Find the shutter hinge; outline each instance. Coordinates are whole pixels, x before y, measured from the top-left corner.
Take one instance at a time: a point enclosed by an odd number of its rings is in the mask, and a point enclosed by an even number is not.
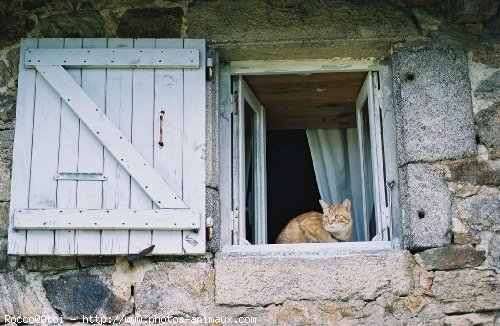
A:
[[[234,92],[231,97],[232,111],[233,114],[236,115],[238,114],[238,93],[236,92]]]
[[[207,58],[206,75],[206,77],[207,81],[211,81],[213,78],[213,62],[212,58]]]
[[[209,241],[213,239],[213,218],[209,216],[206,219],[206,235],[207,241]]]

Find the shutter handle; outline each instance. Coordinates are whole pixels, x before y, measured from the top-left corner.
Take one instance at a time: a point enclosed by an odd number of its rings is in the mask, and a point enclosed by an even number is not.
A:
[[[159,140],[158,144],[160,148],[162,148],[164,147],[163,136],[163,120],[165,112],[166,111],[162,109],[160,112],[160,121],[159,136]]]

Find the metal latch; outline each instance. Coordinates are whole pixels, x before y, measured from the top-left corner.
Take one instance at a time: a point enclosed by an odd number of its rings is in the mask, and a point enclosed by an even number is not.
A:
[[[102,174],[104,173],[95,173],[73,172],[61,172],[54,175],[54,179],[57,180],[63,180],[96,181],[106,181],[107,177]]]

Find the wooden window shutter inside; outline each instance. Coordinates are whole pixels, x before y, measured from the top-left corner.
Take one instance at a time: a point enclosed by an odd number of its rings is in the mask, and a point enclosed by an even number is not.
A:
[[[13,160],[11,204],[9,226],[9,254],[25,255],[115,255],[134,254],[154,244],[153,254],[196,254],[205,252],[205,61],[205,41],[181,39],[26,39],[22,40]]]

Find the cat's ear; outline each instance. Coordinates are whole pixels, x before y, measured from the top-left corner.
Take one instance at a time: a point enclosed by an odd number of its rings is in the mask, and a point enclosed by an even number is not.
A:
[[[329,205],[324,201],[320,199],[319,202],[322,208],[325,210],[327,209]]]
[[[345,208],[348,213],[352,212],[351,211],[351,201],[349,199],[345,199],[341,205],[341,206]]]

